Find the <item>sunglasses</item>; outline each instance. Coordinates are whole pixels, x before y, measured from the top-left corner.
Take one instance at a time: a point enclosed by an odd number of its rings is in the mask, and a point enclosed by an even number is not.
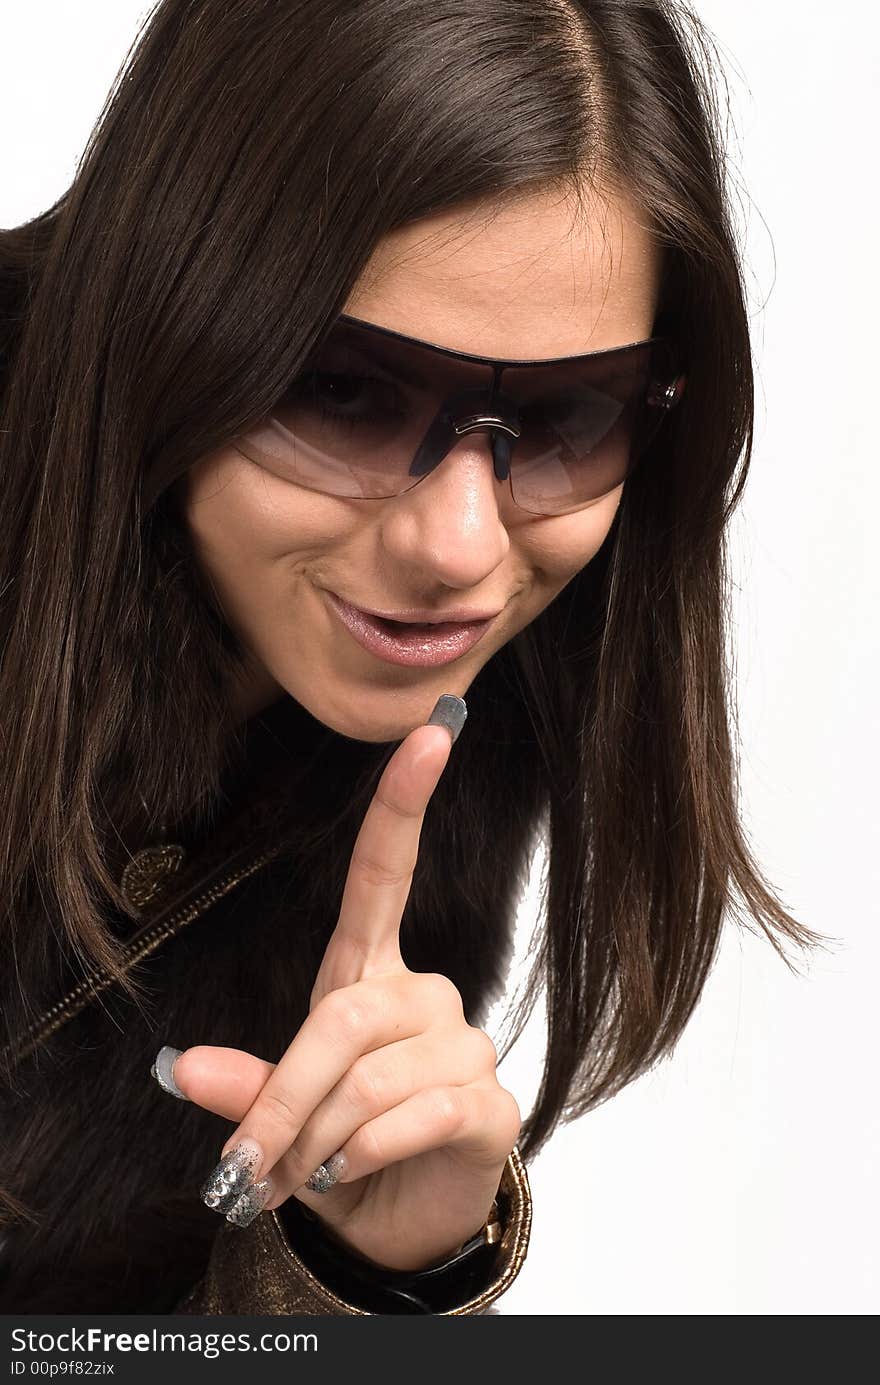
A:
[[[546,360],[506,361],[463,353],[340,314],[271,413],[233,439],[233,445],[245,457],[277,475],[316,492],[352,499],[387,499],[407,492],[433,471],[462,438],[477,431],[489,435],[495,478],[508,483],[513,501],[519,508],[536,515],[563,515],[592,504],[619,486],[633,469],[684,390],[686,376],[678,372],[676,343],[662,335],[617,348]]]

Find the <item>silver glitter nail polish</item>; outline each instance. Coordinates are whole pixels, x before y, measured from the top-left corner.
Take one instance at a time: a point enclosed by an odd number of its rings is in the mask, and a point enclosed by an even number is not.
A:
[[[346,1166],[346,1159],[342,1153],[337,1152],[320,1165],[306,1181],[304,1185],[314,1192],[321,1193],[328,1191],[341,1178]]]
[[[256,1141],[246,1137],[230,1151],[217,1165],[201,1188],[201,1197],[207,1206],[223,1214],[229,1211],[241,1195],[253,1185],[263,1159],[263,1151]]]
[[[442,725],[449,731],[454,745],[460,733],[467,716],[467,708],[464,699],[452,694],[442,694],[438,700],[426,724],[431,725]]]
[[[173,1072],[173,1064],[183,1051],[167,1045],[160,1049],[150,1070],[152,1075],[164,1091],[182,1100],[190,1099],[182,1092],[174,1081]]]
[[[271,1182],[268,1178],[260,1181],[243,1193],[226,1213],[226,1220],[240,1227],[246,1227],[259,1215],[272,1193]]]

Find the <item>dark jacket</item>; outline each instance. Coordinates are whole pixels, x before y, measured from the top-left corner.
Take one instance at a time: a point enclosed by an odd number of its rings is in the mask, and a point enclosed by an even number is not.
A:
[[[304,714],[287,698],[252,724],[247,770],[232,809],[201,841],[176,830],[171,842],[183,848],[182,865],[173,851],[140,858],[142,870],[128,872],[128,895],[141,905],[136,924],[119,915],[114,922],[147,997],[137,1005],[99,973],[83,973],[66,957],[55,1000],[16,1044],[12,1086],[0,1086],[0,1182],[22,1209],[0,1232],[0,1313],[353,1313],[368,1311],[317,1274],[298,1237],[295,1198],[243,1228],[234,1227],[201,1202],[198,1191],[230,1131],[229,1121],[164,1093],[150,1075],[152,1061],[163,1043],[182,1049],[198,1044],[226,1045],[278,1061],[308,1014],[310,990],[337,915],[343,881],[322,878],[319,849],[298,853],[289,846],[290,814],[301,812],[316,842],[324,823],[331,833],[340,802],[377,763],[377,747],[346,741],[314,723],[317,739],[307,775],[295,765],[284,727]],[[468,1022],[479,1024],[504,981],[510,956],[517,881],[511,876],[510,889],[487,916],[449,918],[442,929],[419,927],[419,891],[414,883],[400,935],[404,961],[415,971],[444,971],[460,989]],[[516,1149],[508,1160],[498,1194],[504,1237],[483,1262],[481,1282],[463,1281],[460,1301],[442,1312],[481,1313],[513,1282],[527,1251],[531,1212],[527,1175]],[[349,824],[351,848],[361,818]]]

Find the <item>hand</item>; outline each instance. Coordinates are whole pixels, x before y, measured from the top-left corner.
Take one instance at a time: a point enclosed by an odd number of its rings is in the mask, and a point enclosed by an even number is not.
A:
[[[496,1050],[488,1034],[466,1022],[460,993],[444,974],[410,972],[400,955],[399,928],[411,885],[425,811],[452,749],[450,734],[443,726],[419,726],[402,742],[385,768],[356,840],[339,914],[311,991],[309,1015],[277,1065],[237,1049],[203,1046],[189,1048],[174,1062],[174,1080],[189,1100],[239,1123],[222,1150],[252,1152],[247,1186],[265,1180],[263,1210],[276,1208],[292,1195],[316,1213],[339,1241],[382,1266],[413,1271],[441,1262],[484,1225],[508,1155],[520,1134],[521,1116],[516,1100],[496,1079]],[[333,1156],[338,1180],[322,1194],[305,1187],[306,1180]],[[228,1198],[217,1210],[228,1212]]]

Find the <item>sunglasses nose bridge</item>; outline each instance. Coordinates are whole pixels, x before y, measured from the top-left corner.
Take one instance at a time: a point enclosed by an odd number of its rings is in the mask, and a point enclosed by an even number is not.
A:
[[[483,432],[489,434],[495,478],[500,481],[508,480],[513,446],[520,435],[520,421],[517,407],[512,400],[499,397],[488,385],[484,388],[460,390],[447,397],[441,405],[411,464],[410,475],[424,476],[441,464],[462,438],[473,432]]]
[[[469,416],[452,426],[456,440],[473,432],[484,432],[489,434],[493,458],[494,473],[498,482],[508,479],[513,445],[520,435],[520,428],[515,424],[489,412]]]

